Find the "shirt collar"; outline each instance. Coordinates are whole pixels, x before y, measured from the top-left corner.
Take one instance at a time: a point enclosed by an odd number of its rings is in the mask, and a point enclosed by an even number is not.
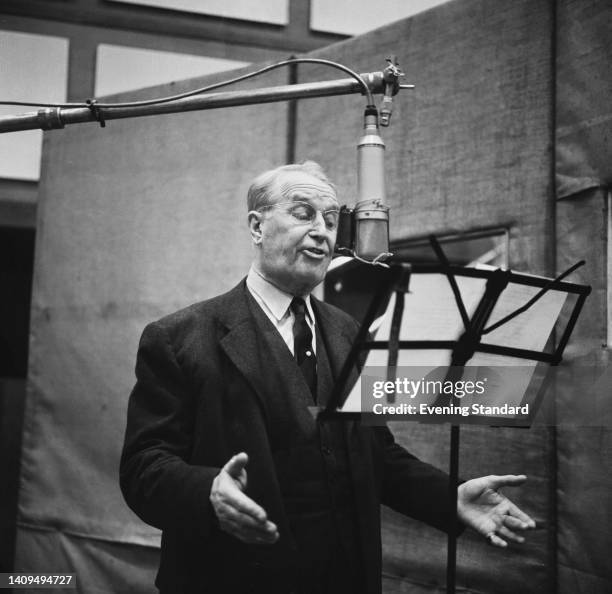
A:
[[[246,281],[247,286],[251,291],[257,295],[270,311],[278,322],[285,317],[294,295],[284,292],[266,279],[251,265]],[[302,296],[305,302],[308,314],[312,323],[314,323],[314,313],[312,309],[310,295]]]

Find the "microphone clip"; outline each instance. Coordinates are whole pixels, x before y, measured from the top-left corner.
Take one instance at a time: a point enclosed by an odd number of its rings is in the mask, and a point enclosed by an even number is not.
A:
[[[400,69],[395,55],[391,55],[386,59],[388,66],[383,70],[384,93],[380,109],[380,125],[384,127],[389,126],[392,112],[392,97],[399,92],[400,87],[399,78],[405,74]]]

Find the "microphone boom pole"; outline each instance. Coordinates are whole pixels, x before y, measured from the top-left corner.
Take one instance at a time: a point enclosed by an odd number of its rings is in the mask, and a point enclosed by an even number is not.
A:
[[[363,86],[353,78],[313,82],[228,92],[206,93],[178,99],[171,102],[139,106],[107,108],[103,105],[88,107],[47,107],[34,112],[11,116],[0,117],[0,133],[37,129],[47,130],[64,128],[64,125],[96,121],[102,123],[109,120],[202,110],[283,101],[294,99],[322,97],[360,93],[365,95]],[[360,75],[366,83],[371,93],[383,94],[386,87],[384,72],[373,72]],[[412,85],[401,85],[402,88],[410,88]]]

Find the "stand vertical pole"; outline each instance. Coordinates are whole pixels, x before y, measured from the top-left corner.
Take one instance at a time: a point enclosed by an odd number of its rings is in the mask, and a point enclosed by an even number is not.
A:
[[[447,541],[447,560],[446,583],[446,594],[455,594],[456,572],[456,558],[458,522],[457,513],[458,487],[459,474],[458,470],[459,464],[459,452],[460,426],[456,425],[451,425],[450,442],[449,483],[450,520]]]
[[[455,377],[455,367],[464,367],[471,358],[480,342],[483,330],[500,295],[507,285],[509,280],[510,272],[497,269],[491,276],[486,285],[485,291],[464,333],[459,339],[451,357],[451,368],[447,377]],[[457,537],[458,518],[457,518],[459,447],[460,427],[452,424],[450,440],[449,493],[450,517],[447,550],[447,577],[446,590],[447,594],[455,594]]]

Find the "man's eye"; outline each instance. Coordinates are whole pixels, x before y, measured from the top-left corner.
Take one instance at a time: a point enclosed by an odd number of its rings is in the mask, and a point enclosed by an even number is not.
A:
[[[332,230],[336,228],[338,224],[338,212],[334,211],[332,212],[328,212],[324,213],[324,218],[325,224],[327,228]]]
[[[297,205],[292,207],[291,212],[290,210],[292,216],[301,221],[310,221],[312,218],[312,209],[305,205]]]

